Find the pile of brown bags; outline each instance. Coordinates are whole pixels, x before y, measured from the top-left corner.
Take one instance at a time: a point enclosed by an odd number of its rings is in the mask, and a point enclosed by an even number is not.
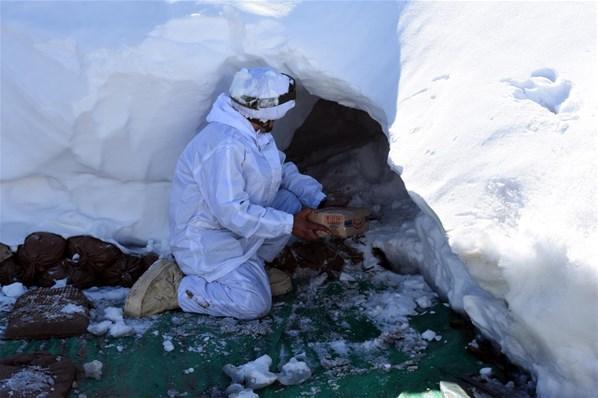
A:
[[[57,280],[67,279],[67,284],[82,289],[94,286],[121,286],[130,287],[158,257],[154,252],[141,256],[125,254],[115,245],[90,236],[76,236],[66,239],[56,234],[45,232],[36,232],[27,236],[23,244],[19,245],[16,254],[12,252],[9,247],[0,243],[0,285],[6,285],[15,282],[20,282],[28,286],[52,287]]]

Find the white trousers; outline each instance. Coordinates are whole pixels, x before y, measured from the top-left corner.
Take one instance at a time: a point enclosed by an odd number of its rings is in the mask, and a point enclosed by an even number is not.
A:
[[[210,283],[200,276],[194,275],[187,275],[182,279],[178,289],[178,303],[183,311],[218,316],[224,316],[242,319],[255,319],[266,315],[270,310],[272,301],[270,287],[267,274],[264,268],[264,261],[272,261],[284,247],[291,236],[284,236],[276,239],[266,240],[253,257],[222,277]],[[302,208],[301,204],[297,197],[289,191],[282,189],[277,193],[271,207],[296,215]]]

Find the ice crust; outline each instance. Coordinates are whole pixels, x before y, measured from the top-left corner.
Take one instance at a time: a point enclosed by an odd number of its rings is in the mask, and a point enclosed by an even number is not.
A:
[[[389,164],[402,178],[423,211],[409,227],[391,226],[372,231],[373,245],[384,251],[391,262],[417,268],[456,309],[462,311],[513,360],[535,374],[539,396],[592,396],[598,389],[598,327],[594,304],[598,301],[596,174],[598,158],[596,138],[596,5],[591,3],[548,3],[432,3],[354,2],[340,7],[333,2],[231,3],[224,5],[184,2],[162,2],[139,18],[135,2],[58,3],[2,3],[2,49],[0,177],[0,241],[13,245],[21,243],[26,234],[40,228],[65,235],[87,233],[124,243],[145,245],[149,240],[166,249],[169,182],[177,157],[203,120],[215,96],[225,90],[239,67],[268,64],[297,77],[300,92],[312,94],[278,125],[275,138],[285,147],[317,96],[364,110],[382,126],[390,145]],[[414,306],[394,297],[380,297],[380,311],[370,308],[375,319],[391,321]],[[369,165],[367,150],[345,167]],[[375,177],[376,169],[365,166],[363,175]],[[115,14],[130,16],[124,24]],[[386,197],[381,186],[374,195]]]

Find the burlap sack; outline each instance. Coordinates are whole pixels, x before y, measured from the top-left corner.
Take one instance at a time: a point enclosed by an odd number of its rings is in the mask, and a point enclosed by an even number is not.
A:
[[[38,352],[32,353],[19,354],[12,357],[0,360],[0,397],[27,398],[45,397],[50,398],[62,398],[68,395],[76,375],[76,367],[66,358],[53,356],[48,353]]]
[[[51,266],[58,264],[65,256],[66,248],[66,240],[60,236],[56,234],[45,232],[36,232],[27,236],[23,245],[19,246],[17,252],[17,261],[22,268],[32,268],[35,270],[27,269],[21,271],[28,279],[37,272],[42,272]]]
[[[61,288],[41,288],[29,291],[18,298],[12,310],[8,316],[8,323],[4,338],[9,339],[45,339],[55,337],[65,337],[79,335],[86,332],[89,321],[89,310],[91,304],[81,291],[71,286]]]

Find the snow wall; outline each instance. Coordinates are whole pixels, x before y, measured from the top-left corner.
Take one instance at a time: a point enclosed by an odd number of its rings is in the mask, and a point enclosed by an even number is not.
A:
[[[179,153],[201,125],[213,99],[228,86],[233,73],[243,65],[269,65],[295,76],[309,94],[365,111],[382,126],[390,145],[389,165],[399,173],[424,211],[417,224],[424,241],[422,271],[457,309],[464,310],[485,334],[500,344],[506,354],[537,376],[539,396],[594,396],[598,388],[598,257],[596,89],[596,5],[591,3],[525,3],[261,2],[2,2],[1,158],[0,241],[15,245],[33,230],[47,230],[68,235],[84,232],[130,244],[160,243],[166,239],[166,214],[170,178]],[[283,148],[309,111],[309,104],[297,107],[277,133]],[[451,245],[447,246],[444,233],[431,208],[442,222]]]

